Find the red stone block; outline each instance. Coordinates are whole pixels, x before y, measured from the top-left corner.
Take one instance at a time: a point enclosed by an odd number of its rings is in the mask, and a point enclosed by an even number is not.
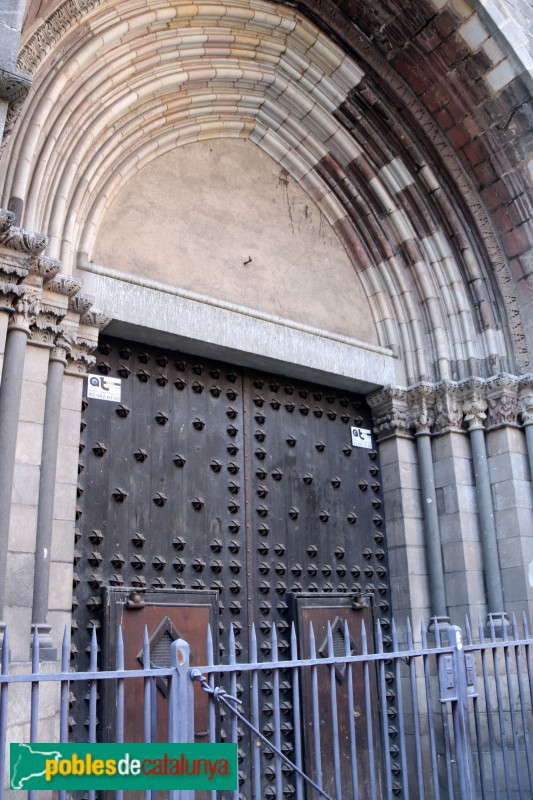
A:
[[[517,282],[524,278],[524,273],[520,259],[517,257],[509,260],[509,266],[511,274],[515,282]]]
[[[533,228],[530,223],[526,223],[521,226],[512,230],[502,237],[502,243],[506,253],[509,258],[522,254],[533,247]]]
[[[461,153],[466,160],[473,166],[478,164],[487,159],[488,155],[480,139],[476,139],[471,141],[461,149]]]
[[[441,46],[438,51],[443,57],[449,66],[450,67],[454,67],[464,60],[467,56],[469,51],[464,41],[454,34],[452,34]]]
[[[450,128],[455,125],[455,121],[447,108],[443,108],[438,111],[435,115],[435,120],[441,128],[442,130],[446,131]]]
[[[481,187],[490,185],[497,179],[497,175],[493,166],[489,160],[486,160],[475,166],[473,171],[476,178],[478,187]]]
[[[463,125],[456,125],[452,128],[447,131],[447,135],[452,144],[459,150],[466,145],[466,143],[470,141],[470,136]]]
[[[460,24],[460,21],[459,17],[444,9],[435,19],[432,24],[432,26],[439,36],[443,39],[447,38],[456,31]]]
[[[513,224],[511,220],[506,207],[502,205],[500,208],[496,209],[492,215],[492,219],[497,230],[501,235],[513,229]]]
[[[518,226],[528,220],[533,218],[533,209],[529,200],[528,196],[525,194],[514,199],[506,208],[513,226]]]

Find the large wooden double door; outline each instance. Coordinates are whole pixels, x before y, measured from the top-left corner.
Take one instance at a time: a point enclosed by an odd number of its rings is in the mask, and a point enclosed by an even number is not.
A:
[[[208,603],[220,657],[226,659],[230,626],[236,635],[237,661],[248,661],[248,631],[255,622],[260,659],[271,660],[271,627],[277,628],[280,661],[289,657],[294,595],[372,593],[376,613],[385,620],[389,614],[389,594],[379,466],[376,450],[352,446],[351,427],[372,428],[368,409],[362,397],[285,377],[267,374],[112,338],[101,340],[93,375],[121,379],[121,401],[85,398],[82,416],[74,588],[73,666],[87,669],[89,636],[93,626],[102,627],[106,589],[130,589],[169,596],[196,595],[200,605]],[[82,698],[77,698],[72,711],[73,734],[82,729],[88,712]],[[290,753],[290,726],[286,726],[286,750]],[[149,635],[159,635],[154,617]],[[104,645],[102,659],[109,658],[110,647]],[[269,796],[267,772],[265,796]]]

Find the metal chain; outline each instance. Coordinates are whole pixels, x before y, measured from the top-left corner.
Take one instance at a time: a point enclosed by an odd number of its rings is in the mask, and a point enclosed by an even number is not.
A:
[[[190,672],[191,679],[200,683],[203,690],[204,691],[223,704],[279,757],[299,775],[323,797],[327,800],[334,800],[311,779],[280,750],[274,745],[237,710],[231,703],[242,704],[242,701],[226,692],[222,687],[213,687],[209,685],[207,677],[200,672],[200,670],[193,668]]]

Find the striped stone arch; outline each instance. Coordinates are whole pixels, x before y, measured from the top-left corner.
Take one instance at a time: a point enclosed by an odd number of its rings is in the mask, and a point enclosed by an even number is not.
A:
[[[334,230],[368,302],[380,345],[399,355],[397,380],[407,386],[421,380],[459,380],[469,375],[528,371],[528,353],[521,317],[508,267],[480,198],[452,148],[414,94],[384,58],[368,54],[368,43],[350,54],[298,9],[257,0],[219,0],[190,4],[177,0],[69,0],[52,5],[27,28],[18,59],[19,70],[33,74],[33,83],[10,138],[3,164],[2,206],[21,209],[19,224],[49,234],[48,255],[61,260],[64,272],[72,272],[90,261],[100,227],[111,205],[129,181],[155,159],[176,148],[212,139],[243,139],[258,147],[290,175]],[[396,106],[390,100],[391,92],[403,101]]]

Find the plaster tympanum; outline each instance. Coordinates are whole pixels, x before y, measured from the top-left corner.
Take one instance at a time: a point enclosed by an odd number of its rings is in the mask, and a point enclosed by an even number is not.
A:
[[[373,343],[378,342],[375,328],[359,279],[340,242],[317,206],[280,166],[248,141],[213,140],[181,147],[154,160],[138,172],[121,190],[110,206],[101,224],[91,260],[115,269],[333,332]]]

